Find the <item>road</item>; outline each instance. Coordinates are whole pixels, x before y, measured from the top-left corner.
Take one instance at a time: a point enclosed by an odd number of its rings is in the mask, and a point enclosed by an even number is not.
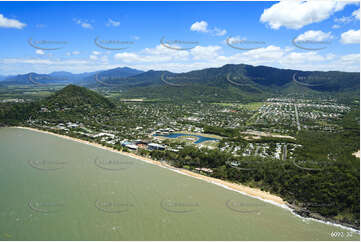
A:
[[[286,160],[287,158],[287,144],[284,144],[283,147],[283,155],[282,160]]]
[[[295,111],[297,126],[297,128],[300,132],[301,129],[299,119],[298,111],[297,104],[294,105],[295,109]]]

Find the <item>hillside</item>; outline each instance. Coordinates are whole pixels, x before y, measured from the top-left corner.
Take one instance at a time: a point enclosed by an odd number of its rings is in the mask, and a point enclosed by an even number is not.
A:
[[[49,97],[42,101],[42,104],[48,107],[55,107],[62,108],[69,107],[67,108],[85,106],[97,107],[110,108],[114,107],[114,104],[104,97],[95,92],[83,87],[81,87],[74,85],[69,85],[64,88],[58,91],[53,95]]]
[[[64,88],[56,92],[52,95],[40,101],[20,103],[0,103],[0,126],[5,125],[16,125],[27,120],[31,117],[34,118],[41,114],[46,115],[43,117],[53,117],[64,118],[63,115],[69,115],[76,119],[80,119],[84,116],[84,112],[94,111],[97,112],[110,109],[115,108],[115,104],[114,104],[106,98],[99,94],[84,87],[80,87],[75,85],[69,85]],[[44,108],[47,110],[52,110],[44,113],[40,110]]]

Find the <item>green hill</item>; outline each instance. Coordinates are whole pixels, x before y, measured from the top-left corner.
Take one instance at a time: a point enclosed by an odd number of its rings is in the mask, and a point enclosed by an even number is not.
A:
[[[63,108],[67,107],[69,108],[73,107],[86,106],[90,106],[95,108],[99,107],[106,108],[112,108],[116,106],[106,98],[99,94],[84,87],[80,87],[75,85],[69,85],[64,88],[58,91],[53,95],[47,98],[42,102],[45,106]]]

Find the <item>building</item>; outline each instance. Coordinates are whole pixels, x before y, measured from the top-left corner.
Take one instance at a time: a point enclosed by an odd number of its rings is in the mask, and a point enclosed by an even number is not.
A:
[[[148,149],[151,150],[165,150],[165,146],[159,144],[153,143],[149,143],[148,145]]]

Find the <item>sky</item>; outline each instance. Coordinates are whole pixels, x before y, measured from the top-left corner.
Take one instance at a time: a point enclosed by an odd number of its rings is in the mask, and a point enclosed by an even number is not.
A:
[[[328,71],[332,70],[354,72],[360,72],[360,2],[322,1],[292,1],[276,2],[0,2],[0,75],[22,74],[31,72],[46,73],[57,71],[66,71],[74,73],[90,72],[125,66],[145,71],[152,70],[166,70],[179,73],[212,67],[218,67],[228,64],[239,64],[262,65],[287,69]]]

